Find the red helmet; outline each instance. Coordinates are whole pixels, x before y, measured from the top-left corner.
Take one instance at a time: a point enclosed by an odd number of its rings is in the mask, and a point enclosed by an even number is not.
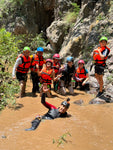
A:
[[[58,54],[54,54],[53,57],[53,59],[60,59],[60,55]]]
[[[53,63],[51,59],[46,59],[46,63],[49,62]]]
[[[81,64],[85,64],[84,60],[80,60],[79,59],[78,64],[83,63]]]

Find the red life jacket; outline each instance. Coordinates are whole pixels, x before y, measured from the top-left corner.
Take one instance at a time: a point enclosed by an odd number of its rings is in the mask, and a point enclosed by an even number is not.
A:
[[[43,66],[43,65],[45,62],[43,56],[40,56],[39,58],[39,56],[35,54],[35,56],[34,54],[31,62],[31,68],[30,66],[31,70],[32,71],[37,72],[36,64],[40,65],[39,66],[39,70],[41,70]]]
[[[53,67],[55,74],[57,74],[59,70],[60,66],[60,65],[59,61],[58,63],[53,63],[52,69]],[[59,67],[58,68],[56,67],[58,64]]]
[[[75,74],[75,77],[82,78],[86,79],[87,78],[86,73],[86,72],[85,68],[81,69],[78,67]]]
[[[96,65],[100,65],[105,66],[106,65],[106,61],[108,57],[107,55],[103,60],[100,56],[98,51],[99,49],[101,53],[106,49],[108,49],[110,53],[110,49],[107,47],[101,47],[103,48],[99,47],[98,48],[94,50],[93,54],[93,58],[95,62]]]
[[[51,76],[51,75],[53,71],[53,69],[47,70],[46,67],[42,69],[41,78],[41,83],[44,83],[51,84],[52,77]]]
[[[26,57],[22,54],[23,55],[20,54],[19,56],[22,60],[22,64],[19,65],[16,70],[17,72],[26,73],[28,72],[31,64],[30,61],[30,57]]]

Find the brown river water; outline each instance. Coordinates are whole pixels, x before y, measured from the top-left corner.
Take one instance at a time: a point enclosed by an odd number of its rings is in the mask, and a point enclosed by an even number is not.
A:
[[[25,128],[31,127],[31,121],[38,115],[42,115],[48,111],[40,102],[41,99],[38,93],[34,98],[30,95],[32,86],[31,81],[27,81],[27,96],[21,99],[17,99],[17,107],[14,109],[16,110],[7,108],[0,113],[0,150],[56,150],[60,149],[71,150],[113,150],[113,104],[109,104],[91,105],[87,103],[93,98],[93,96],[77,90],[75,90],[76,96],[62,96],[57,94],[52,91],[54,98],[47,98],[46,100],[57,107],[62,101],[68,97],[72,98],[70,102],[71,104],[70,108],[67,112],[72,116],[69,118],[60,118],[53,120],[46,120],[41,122],[38,128],[34,131],[24,131]],[[74,101],[80,99],[84,99],[84,104],[80,106],[73,103]],[[66,135],[67,132],[72,136],[67,135],[66,137],[63,137],[67,140],[60,144],[60,141],[58,141],[62,135]],[[55,143],[52,142],[54,138]]]

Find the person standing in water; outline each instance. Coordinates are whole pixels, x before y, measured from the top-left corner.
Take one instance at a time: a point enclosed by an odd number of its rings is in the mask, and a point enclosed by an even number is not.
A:
[[[31,64],[29,54],[30,56],[30,48],[26,46],[25,48],[24,46],[23,53],[19,55],[13,68],[12,77],[13,79],[17,78],[17,81],[18,79],[20,85],[20,89],[19,98],[23,97],[25,95],[25,91],[27,79],[27,74],[29,70]],[[15,75],[15,71],[16,73],[16,78]]]

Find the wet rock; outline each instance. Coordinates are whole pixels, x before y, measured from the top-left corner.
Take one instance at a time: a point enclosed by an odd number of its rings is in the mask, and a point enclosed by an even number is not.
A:
[[[4,135],[0,136],[5,139],[6,138],[8,137]]]
[[[81,99],[79,100],[77,100],[72,103],[79,105],[81,105],[85,102]]]
[[[99,98],[94,98],[96,99],[92,99],[89,103],[90,104],[105,104],[106,102],[106,101]]]

